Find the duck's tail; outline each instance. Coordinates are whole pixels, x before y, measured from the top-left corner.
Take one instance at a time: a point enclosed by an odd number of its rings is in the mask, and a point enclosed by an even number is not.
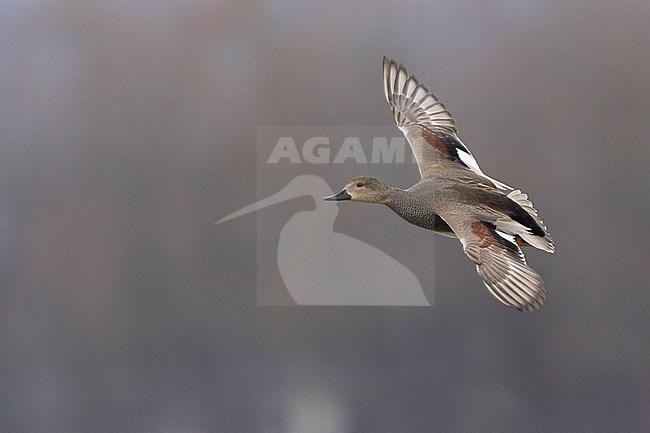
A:
[[[542,250],[551,253],[555,252],[554,242],[549,233],[547,228],[541,219],[540,219],[536,210],[526,194],[517,189],[510,192],[507,196],[516,203],[528,213],[543,232],[543,235],[536,234],[532,233],[527,230],[517,232],[517,236],[523,241],[519,245],[528,245]]]

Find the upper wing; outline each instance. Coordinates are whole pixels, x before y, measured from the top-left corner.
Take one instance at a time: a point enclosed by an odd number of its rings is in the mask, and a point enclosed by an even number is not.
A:
[[[545,299],[545,289],[543,280],[534,270],[527,265],[523,253],[515,242],[514,237],[498,230],[494,224],[462,216],[457,213],[445,213],[440,215],[448,224],[456,234],[463,244],[465,254],[476,266],[479,274],[490,293],[504,304],[522,311],[531,311],[541,307]]]
[[[458,137],[455,121],[444,105],[424,85],[420,84],[414,75],[409,76],[405,67],[391,59],[384,57],[383,64],[384,88],[385,96],[392,109],[394,119],[397,125],[406,136],[417,160],[421,176],[425,178],[433,175],[441,168],[448,168],[467,169],[487,179],[500,189],[507,190],[513,190],[509,186],[490,178],[483,173],[471,153]]]
[[[431,128],[443,128],[454,134],[457,132],[454,119],[444,105],[424,85],[420,84],[414,75],[409,76],[405,67],[397,62],[384,56],[383,62],[384,76],[384,91],[386,99],[393,109],[394,119],[398,127],[415,124],[419,124]]]

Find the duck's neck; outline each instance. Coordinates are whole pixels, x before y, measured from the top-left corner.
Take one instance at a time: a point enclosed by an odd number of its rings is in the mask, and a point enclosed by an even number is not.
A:
[[[409,192],[395,187],[391,187],[386,199],[382,203],[388,206],[396,212],[399,213],[396,209],[404,207],[411,198]]]

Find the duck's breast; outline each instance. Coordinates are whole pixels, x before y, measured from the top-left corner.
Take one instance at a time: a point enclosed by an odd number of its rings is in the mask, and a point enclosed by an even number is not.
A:
[[[395,200],[388,204],[390,208],[406,221],[422,228],[433,231],[446,236],[455,236],[448,224],[435,212],[435,204],[433,194],[419,189],[412,189],[405,191]]]

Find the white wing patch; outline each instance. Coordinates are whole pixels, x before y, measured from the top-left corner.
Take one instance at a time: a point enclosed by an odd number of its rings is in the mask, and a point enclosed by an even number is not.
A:
[[[458,148],[457,151],[459,157],[470,169],[478,174],[482,175],[486,177],[481,170],[477,162],[471,153],[467,152],[460,148]]]

